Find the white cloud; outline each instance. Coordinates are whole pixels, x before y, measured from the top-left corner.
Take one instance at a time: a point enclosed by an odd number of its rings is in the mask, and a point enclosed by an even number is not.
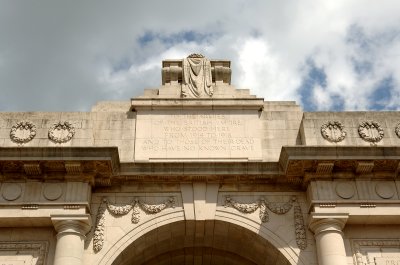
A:
[[[216,1],[207,0],[194,6],[193,2],[176,0],[166,1],[102,1],[76,3],[41,0],[35,2],[3,1],[0,11],[0,90],[8,99],[0,101],[0,111],[55,110],[88,110],[97,100],[126,99],[141,94],[144,88],[160,86],[161,80],[160,68],[162,59],[181,58],[193,52],[202,52],[210,58],[232,60],[233,85],[250,89],[251,93],[269,100],[301,100],[305,81],[309,77],[310,61],[327,76],[325,84],[316,83],[310,86],[308,93],[318,109],[334,108],[332,101],[342,101],[345,109],[369,109],[374,101],[371,97],[377,91],[379,83],[389,77],[392,79],[392,96],[386,102],[387,107],[399,109],[400,95],[400,2],[393,0],[369,2],[358,0],[317,1],[313,0],[293,1]],[[355,63],[366,66],[363,73],[356,69]]]

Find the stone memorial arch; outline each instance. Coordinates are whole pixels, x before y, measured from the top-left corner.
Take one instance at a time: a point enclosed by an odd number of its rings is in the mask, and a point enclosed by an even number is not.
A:
[[[136,265],[165,264],[238,264],[288,265],[300,264],[341,265],[387,265],[400,264],[400,165],[400,112],[305,112],[293,101],[266,101],[250,94],[249,90],[237,89],[231,85],[231,62],[226,60],[210,60],[199,54],[191,54],[185,59],[162,61],[162,85],[156,89],[146,89],[142,96],[119,102],[99,102],[88,112],[58,112],[0,113],[0,264],[13,265],[67,264]]]

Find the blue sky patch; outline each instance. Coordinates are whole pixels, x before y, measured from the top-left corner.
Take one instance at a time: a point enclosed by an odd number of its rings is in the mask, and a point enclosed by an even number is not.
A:
[[[394,86],[393,78],[394,77],[390,76],[380,81],[373,93],[371,94],[369,98],[370,104],[370,109],[373,110],[395,110],[396,108],[388,105],[392,96],[392,93]]]
[[[302,84],[299,89],[300,97],[303,106],[305,111],[314,111],[318,108],[314,101],[313,96],[313,92],[312,90],[315,85],[319,85],[324,88],[326,87],[327,83],[327,77],[325,72],[323,68],[318,68],[312,60],[307,60],[307,66],[308,70],[307,74],[303,79]]]

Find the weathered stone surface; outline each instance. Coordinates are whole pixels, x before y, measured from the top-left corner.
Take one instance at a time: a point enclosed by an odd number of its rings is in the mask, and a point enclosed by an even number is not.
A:
[[[154,264],[194,264],[333,265],[398,264],[400,255],[400,180],[400,133],[398,112],[303,112],[300,106],[291,101],[267,101],[250,94],[248,89],[237,89],[231,85],[230,60],[185,60],[163,60],[162,85],[158,88],[145,90],[142,96],[119,102],[99,102],[88,112],[60,112],[0,113],[0,264],[99,264],[103,265]],[[188,84],[199,98],[182,97]]]

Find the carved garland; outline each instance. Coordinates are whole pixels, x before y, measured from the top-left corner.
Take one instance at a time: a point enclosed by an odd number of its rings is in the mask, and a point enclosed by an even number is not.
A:
[[[13,142],[20,144],[26,143],[32,140],[36,135],[36,127],[32,122],[28,121],[21,121],[12,126],[10,133],[10,137]],[[22,131],[29,131],[28,135],[20,134],[24,132]]]
[[[346,137],[346,133],[344,129],[344,126],[338,121],[328,121],[321,126],[321,133],[322,137],[328,141],[336,143],[341,141]]]
[[[140,219],[140,209],[147,214],[156,214],[169,207],[174,208],[175,202],[174,197],[169,197],[165,202],[158,204],[148,204],[142,201],[137,198],[134,199],[132,203],[125,205],[112,205],[107,199],[103,199],[98,209],[98,212],[96,218],[96,224],[94,232],[93,241],[93,248],[95,252],[99,252],[102,248],[104,243],[105,217],[106,209],[111,214],[115,216],[122,216],[127,214],[133,209],[132,213],[131,222],[135,224],[139,223]]]
[[[225,201],[225,207],[231,207],[243,213],[247,214],[255,212],[260,207],[259,216],[261,222],[265,223],[269,221],[269,217],[268,213],[266,209],[268,209],[272,212],[279,215],[285,214],[290,211],[293,206],[294,209],[294,218],[295,232],[296,242],[299,248],[303,250],[307,248],[306,231],[302,213],[301,208],[295,196],[292,197],[290,201],[281,203],[273,202],[268,202],[265,198],[261,198],[258,202],[254,203],[240,203],[234,200],[230,196],[226,196]]]
[[[373,143],[378,142],[383,138],[384,134],[384,132],[382,128],[378,122],[372,121],[365,121],[359,124],[358,132],[361,138],[366,141],[371,142]]]
[[[400,138],[400,122],[399,124],[397,124],[396,128],[395,126],[395,131],[396,135]]]
[[[51,126],[48,132],[48,136],[51,141],[58,143],[63,143],[67,142],[72,139],[75,133],[75,129],[71,123],[67,122],[68,121],[63,122],[59,121],[61,122],[56,123],[55,122],[53,126]],[[64,135],[61,133],[65,131],[68,134]]]

